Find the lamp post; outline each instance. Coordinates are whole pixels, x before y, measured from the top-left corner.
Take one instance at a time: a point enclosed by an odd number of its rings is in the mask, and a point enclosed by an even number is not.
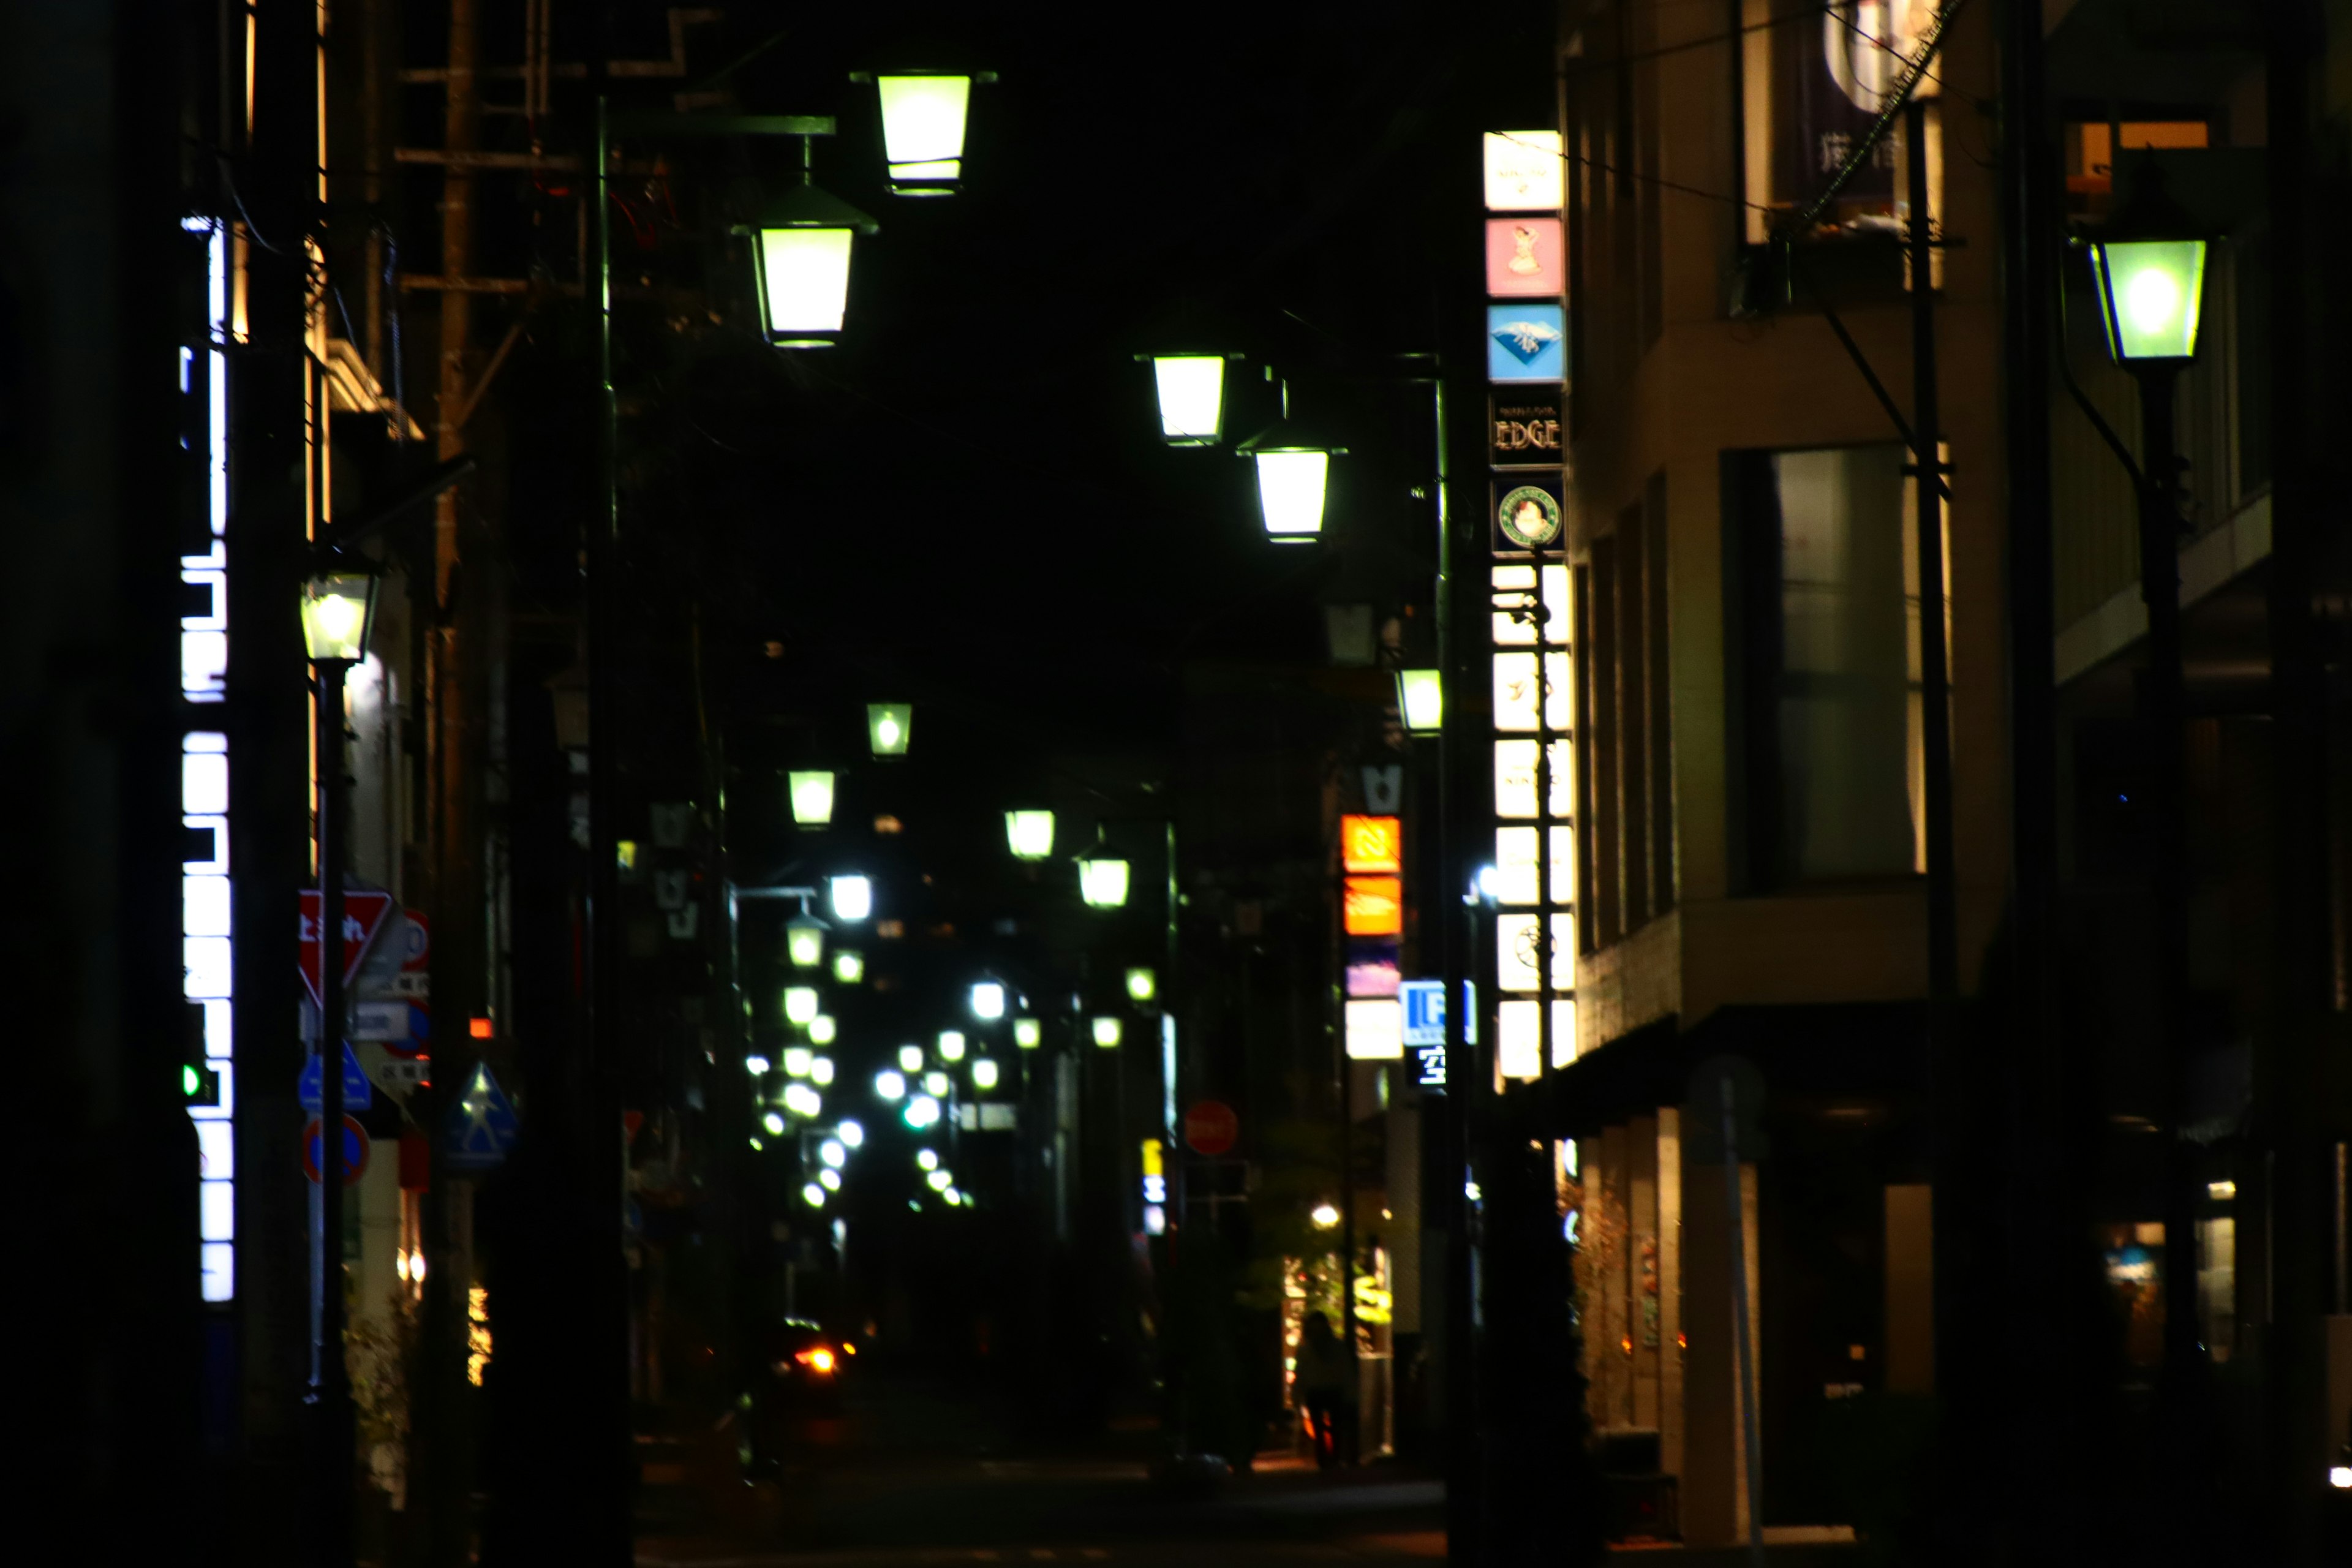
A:
[[[373,573],[343,561],[329,560],[305,584],[300,613],[307,653],[313,670],[319,750],[318,864],[320,927],[320,1019],[315,1052],[320,1095],[318,1222],[312,1233],[311,1359],[305,1397],[317,1466],[318,1558],[324,1565],[348,1563],[352,1558],[352,1474],[355,1421],[344,1347],[346,1319],[341,1275],[344,1186],[342,1075],[344,933],[343,865],[346,840],[343,737],[344,689],[349,668],[366,656],[378,582]]]
[[[2203,1371],[2195,1236],[2198,1187],[2195,1154],[2185,1135],[2189,1049],[2188,1027],[2189,890],[2184,755],[2185,686],[2178,550],[2180,530],[2174,409],[2178,378],[2196,354],[2207,244],[2188,215],[2166,197],[2155,165],[2143,162],[2131,195],[2088,247],[2109,353],[2138,383],[2142,436],[2137,509],[2142,594],[2148,618],[2147,662],[2140,702],[2150,738],[2148,782],[2155,965],[2166,1076],[2164,1363],[2169,1405],[2177,1419],[2192,1422]]]

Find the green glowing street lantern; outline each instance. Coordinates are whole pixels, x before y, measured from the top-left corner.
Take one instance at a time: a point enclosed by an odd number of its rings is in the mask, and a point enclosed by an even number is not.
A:
[[[1051,810],[1023,809],[1005,812],[1007,841],[1015,858],[1033,861],[1045,859],[1052,853],[1055,833],[1055,815]]]
[[[1040,1020],[1034,1017],[1021,1017],[1014,1020],[1013,1031],[1015,1046],[1022,1049],[1037,1049],[1042,1042],[1042,1026]]]
[[[1263,527],[1276,542],[1306,542],[1320,533],[1323,522],[1329,459],[1345,452],[1344,447],[1329,442],[1289,417],[1286,387],[1284,416],[1274,425],[1239,445],[1235,451],[1252,459],[1255,468]]]
[[[854,950],[837,950],[833,959],[833,972],[835,981],[845,985],[855,985],[862,983],[864,969],[863,954]]]
[[[765,337],[776,347],[800,349],[829,346],[838,341],[844,325],[854,237],[876,233],[879,226],[868,216],[813,184],[813,174],[804,169],[803,182],[768,205],[755,221],[738,231],[751,235],[754,244],[756,282]]]
[[[2129,195],[2090,243],[2089,248],[2109,351],[2119,365],[2159,370],[2189,362],[2196,352],[2208,244],[2194,218],[2166,195],[2159,165],[2146,158],[2132,169]]]
[[[1434,668],[1403,669],[1396,672],[1399,709],[1404,727],[1409,733],[1425,735],[1439,733],[1443,725],[1443,671]]]
[[[807,1026],[808,1037],[814,1045],[825,1046],[833,1044],[837,1037],[838,1027],[836,1020],[830,1015],[821,1014],[812,1019]]]
[[[804,969],[814,968],[821,963],[824,952],[826,927],[814,918],[803,915],[786,924],[786,946],[788,958],[795,968]]]
[[[962,1059],[966,1052],[967,1045],[966,1037],[960,1030],[945,1030],[939,1034],[937,1042],[939,1054],[944,1061],[955,1062]]]
[[[1098,909],[1116,909],[1123,906],[1127,900],[1129,882],[1129,863],[1123,859],[1089,859],[1077,861],[1082,900],[1089,907]]]
[[[911,703],[880,702],[866,704],[871,754],[877,759],[898,758],[907,755],[911,737]]]
[[[299,616],[309,660],[313,663],[334,661],[355,663],[366,658],[376,597],[377,576],[369,572],[338,568],[313,574],[304,584]]]
[[[888,184],[893,195],[912,197],[948,196],[960,190],[971,86],[994,82],[994,72],[920,72],[875,73],[858,72],[850,80],[876,85],[880,103]]]
[[[910,1074],[921,1071],[924,1065],[924,1054],[920,1047],[909,1044],[901,1047],[897,1056],[903,1070]]]
[[[1128,995],[1134,1003],[1144,1004],[1151,1002],[1156,994],[1156,973],[1150,967],[1129,967],[1125,973],[1125,984]]]
[[[975,1089],[982,1091],[993,1090],[998,1085],[1000,1080],[1000,1070],[997,1063],[991,1058],[980,1058],[973,1060],[970,1068],[971,1080]]]
[[[804,1026],[816,1017],[820,1010],[819,993],[814,985],[794,985],[784,988],[783,1005],[786,1017],[793,1024]]]
[[[788,1047],[782,1052],[782,1068],[787,1077],[797,1079],[809,1077],[814,1053],[808,1047],[796,1046]]]
[[[831,824],[835,807],[835,776],[831,770],[801,770],[788,773],[788,794],[793,821],[798,826],[822,828]]]
[[[1121,1041],[1123,1034],[1122,1020],[1116,1016],[1101,1016],[1091,1019],[1091,1036],[1096,1046],[1106,1049],[1118,1047]]]
[[[1213,354],[1151,355],[1158,407],[1165,443],[1178,447],[1214,446],[1221,438],[1225,357]]]

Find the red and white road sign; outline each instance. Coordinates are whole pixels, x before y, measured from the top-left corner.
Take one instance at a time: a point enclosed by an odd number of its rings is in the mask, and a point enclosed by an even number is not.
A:
[[[1205,1157],[1220,1156],[1227,1152],[1234,1146],[1238,1137],[1238,1117],[1231,1107],[1220,1101],[1203,1100],[1193,1105],[1186,1113],[1183,1123],[1185,1143],[1196,1153]]]
[[[348,987],[394,905],[389,892],[346,889],[343,897],[343,984]],[[321,892],[316,889],[300,891],[300,940],[299,952],[301,973],[313,1004],[322,1005]]]
[[[347,1114],[342,1119],[344,1138],[342,1176],[345,1186],[356,1184],[368,1165],[371,1145],[362,1124]],[[302,1142],[303,1162],[307,1178],[314,1184],[321,1181],[320,1164],[323,1155],[320,1117],[312,1116],[306,1124]]]

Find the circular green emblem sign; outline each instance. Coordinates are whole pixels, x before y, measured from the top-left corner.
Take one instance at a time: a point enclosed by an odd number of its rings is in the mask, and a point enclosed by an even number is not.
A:
[[[1550,546],[1559,539],[1562,524],[1560,502],[1548,490],[1538,486],[1529,485],[1512,489],[1502,497],[1496,508],[1500,530],[1510,542],[1531,551]]]

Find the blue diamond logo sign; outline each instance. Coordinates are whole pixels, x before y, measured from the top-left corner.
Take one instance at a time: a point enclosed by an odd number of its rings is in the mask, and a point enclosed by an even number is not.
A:
[[[1561,341],[1563,334],[1546,322],[1524,320],[1515,320],[1503,324],[1492,333],[1496,341],[1523,364],[1530,364],[1550,344]]]
[[[494,1168],[503,1161],[516,1138],[518,1123],[515,1112],[486,1063],[478,1064],[463,1094],[451,1108],[445,1127],[445,1158],[448,1169],[459,1172],[477,1172]]]

